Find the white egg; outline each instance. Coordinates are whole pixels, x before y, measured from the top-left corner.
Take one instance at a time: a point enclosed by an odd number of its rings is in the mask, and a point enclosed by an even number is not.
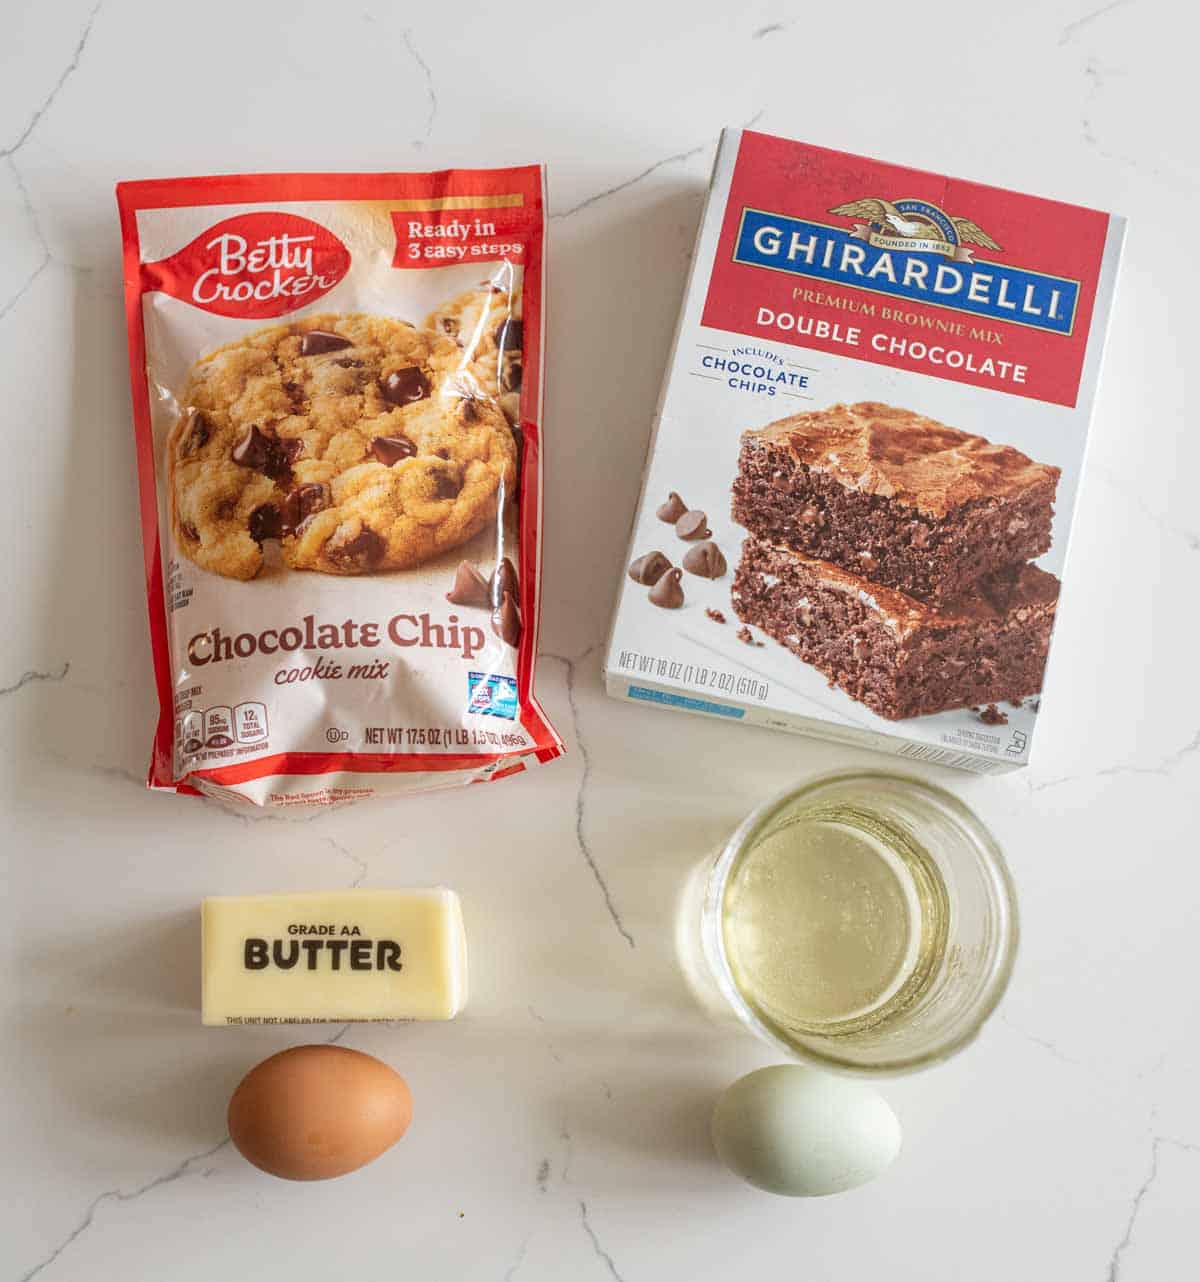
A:
[[[719,1098],[712,1119],[712,1138],[719,1157],[731,1170],[760,1189],[786,1196],[822,1196],[842,1192],[866,1183],[881,1174],[893,1162],[901,1147],[901,1127],[890,1106],[876,1091],[863,1083],[796,1065],[780,1065],[752,1072],[731,1085]]]

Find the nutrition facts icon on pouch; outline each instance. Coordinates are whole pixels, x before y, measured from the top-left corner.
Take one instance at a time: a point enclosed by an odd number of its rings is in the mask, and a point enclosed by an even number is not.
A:
[[[208,748],[222,748],[230,746],[234,743],[232,710],[228,707],[219,706],[208,709],[204,715],[204,746]]]
[[[237,741],[243,744],[251,744],[263,741],[268,737],[266,705],[260,702],[244,702],[234,707],[234,728]]]
[[[204,733],[204,719],[201,711],[190,711],[179,721],[180,745],[183,752],[190,754],[197,752],[203,747]]]
[[[213,750],[229,748],[237,744],[251,746],[266,743],[269,734],[266,704],[255,701],[246,701],[233,708],[218,706],[203,710],[192,710],[177,719],[175,727],[177,751],[185,755],[195,755],[206,749]]]

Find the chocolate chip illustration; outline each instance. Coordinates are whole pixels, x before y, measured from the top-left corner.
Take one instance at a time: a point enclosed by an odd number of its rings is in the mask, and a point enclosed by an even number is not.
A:
[[[653,586],[672,568],[670,560],[661,552],[656,550],[635,559],[628,568],[628,575],[634,582],[647,586]]]
[[[287,494],[283,501],[280,511],[281,534],[294,534],[308,518],[330,506],[332,496],[327,486],[320,483],[306,483],[297,487]]]
[[[517,573],[510,559],[505,556],[497,565],[491,577],[490,584],[490,590],[491,600],[494,606],[498,606],[503,600],[505,594],[510,594],[515,601],[519,598]]]
[[[345,572],[358,572],[372,568],[381,560],[386,549],[385,540],[367,525],[361,523],[359,528],[353,535],[340,526],[326,542],[324,550],[331,563],[337,568]]]
[[[231,458],[236,464],[262,473],[274,479],[278,479],[287,475],[291,463],[303,452],[303,441],[297,438],[279,439],[260,430],[257,425],[251,425],[235,445],[231,453]]]
[[[271,440],[255,425],[251,425],[233,448],[231,455],[233,461],[238,465],[259,471],[264,471],[272,453]]]
[[[464,423],[469,424],[479,421],[483,415],[485,407],[485,401],[480,397],[469,395],[461,398],[460,404]]]
[[[499,607],[492,611],[492,630],[508,645],[514,647],[518,644],[521,633],[521,622],[519,610],[511,593],[505,592]]]
[[[687,506],[678,493],[671,491],[667,500],[657,508],[656,515],[659,520],[669,524],[675,524],[688,510]]]
[[[259,506],[251,512],[249,519],[249,532],[252,539],[261,544],[265,539],[279,539],[282,534],[282,522],[280,510],[275,504],[269,503]]]
[[[461,605],[487,605],[491,603],[490,589],[488,582],[473,563],[463,560],[457,568],[453,585],[445,597],[451,603]]]
[[[283,470],[289,468],[292,463],[304,453],[305,444],[302,438],[294,437],[287,438],[274,438],[274,445],[280,456]]]
[[[459,321],[455,318],[446,316],[441,319],[441,327],[446,334],[452,336],[457,336],[460,328]]]
[[[364,368],[364,361],[351,357],[345,358],[340,358],[332,363],[336,366],[345,369]]]
[[[521,387],[523,371],[521,361],[515,357],[504,362],[500,381],[501,391],[510,392],[517,390]]]
[[[712,533],[707,524],[707,518],[705,512],[698,510],[688,510],[683,513],[675,523],[675,533],[682,539],[688,541],[707,537]]]
[[[683,568],[694,575],[709,579],[721,578],[727,571],[727,561],[715,542],[705,541],[689,549],[682,560]]]
[[[522,348],[523,335],[522,321],[510,318],[495,329],[494,337],[497,347],[502,350],[513,350]]]
[[[199,542],[200,538],[199,534],[195,526],[187,522],[181,522],[180,528],[185,537],[194,542]]]
[[[667,571],[650,590],[649,599],[654,605],[662,608],[675,609],[682,606],[685,598],[680,582],[682,575],[682,570],[674,568]]]
[[[381,394],[386,401],[397,406],[403,406],[427,398],[430,394],[430,384],[419,367],[409,366],[391,372],[380,383]]]
[[[179,459],[185,459],[196,454],[211,437],[212,431],[211,422],[203,412],[193,408],[188,411],[188,422],[180,434],[178,453]]]
[[[416,445],[405,436],[381,436],[373,439],[370,448],[375,458],[386,466],[390,467],[405,458],[414,456],[417,451]]]
[[[300,353],[303,356],[317,355],[339,350],[352,346],[352,341],[334,332],[315,329],[304,333],[301,340]]]
[[[432,475],[434,497],[443,500],[455,499],[461,492],[462,486],[461,478],[453,471],[446,469],[437,469]]]

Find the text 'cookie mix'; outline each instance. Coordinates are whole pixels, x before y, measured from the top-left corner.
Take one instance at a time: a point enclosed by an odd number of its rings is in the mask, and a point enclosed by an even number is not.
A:
[[[498,779],[561,755],[562,742],[543,714],[534,689],[539,603],[544,345],[544,171],[531,167],[418,174],[238,176],[122,183],[118,187],[149,612],[160,709],[148,780],[152,787],[274,806],[308,806]]]
[[[1122,217],[741,130],[727,130],[722,138],[661,398],[605,660],[606,688],[618,698],[810,734],[982,773],[1026,765],[1052,656],[1051,638],[1125,227]]]

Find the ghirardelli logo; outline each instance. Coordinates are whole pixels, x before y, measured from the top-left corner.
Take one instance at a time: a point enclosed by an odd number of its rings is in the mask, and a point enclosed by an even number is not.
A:
[[[141,266],[145,290],[157,290],[212,313],[233,318],[258,319],[278,317],[313,302],[336,286],[350,269],[350,253],[342,241],[322,225],[300,216],[281,212],[255,212],[235,216],[215,224],[170,257]]]
[[[733,262],[786,272],[858,289],[1065,335],[1072,334],[1080,291],[1080,281],[991,259],[976,261],[973,246],[1000,253],[1005,252],[991,235],[970,218],[950,215],[926,200],[866,197],[833,206],[827,213],[860,221],[847,228],[796,216],[744,206],[734,248]]]
[[[849,235],[879,248],[939,254],[961,262],[973,262],[969,244],[1000,252],[1001,246],[970,218],[950,215],[931,203],[923,200],[905,199],[893,202],[877,197],[866,197],[831,208],[828,212],[836,215],[869,219],[868,223],[857,223]]]

